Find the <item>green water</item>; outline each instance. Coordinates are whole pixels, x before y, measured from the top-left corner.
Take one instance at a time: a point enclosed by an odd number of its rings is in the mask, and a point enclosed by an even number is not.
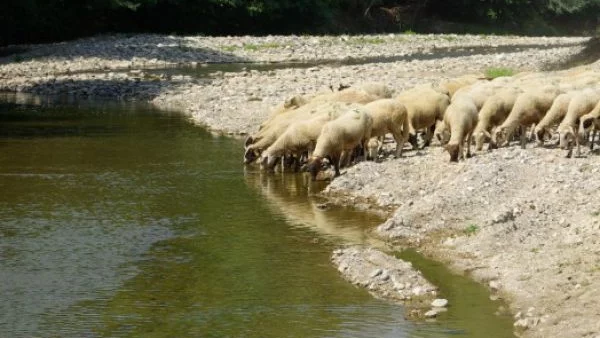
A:
[[[307,193],[320,189],[300,175],[268,175],[242,168],[242,141],[213,135],[193,125],[180,115],[156,111],[143,105],[108,102],[70,102],[8,96],[0,104],[0,303],[0,337],[475,337],[462,320],[417,323],[405,321],[402,307],[375,299],[341,279],[329,260],[332,250],[342,244],[371,242],[365,232],[381,220],[343,208],[322,209]],[[496,323],[499,319],[491,313],[484,320]],[[510,332],[510,326],[503,327],[504,333]]]

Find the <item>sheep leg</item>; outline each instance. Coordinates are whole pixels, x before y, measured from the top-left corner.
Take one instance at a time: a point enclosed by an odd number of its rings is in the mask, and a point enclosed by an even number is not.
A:
[[[533,142],[535,139],[535,128],[536,124],[535,123],[531,125],[531,127],[528,139],[529,142]]]
[[[472,132],[470,132],[467,137],[467,151],[466,156],[467,158],[471,158],[472,156],[471,152],[471,148]]]
[[[341,158],[343,155],[343,154],[341,155],[332,155],[331,157],[331,161],[333,162],[335,173],[334,177],[340,176],[340,166]]]
[[[435,130],[435,122],[433,125],[427,128],[425,134],[425,138],[424,143],[422,148],[428,147],[430,144],[433,137],[433,134]]]
[[[338,156],[338,160],[337,163],[339,169],[340,165],[342,166],[340,167],[345,167],[351,156],[349,152],[345,150],[343,151],[342,151],[341,155]]]
[[[526,149],[527,137],[526,131],[524,126],[521,126],[520,129],[521,129],[520,136],[520,144],[522,149]]]
[[[594,130],[592,132],[592,139],[590,145],[590,152],[594,151],[593,150],[594,143],[596,135],[596,131],[594,127]]]
[[[395,157],[398,158],[402,157],[402,153],[403,149],[404,139],[401,133],[394,133],[394,135],[393,135],[396,142],[396,146]],[[379,149],[381,149],[383,143],[383,141],[378,149],[378,153],[379,153]]]

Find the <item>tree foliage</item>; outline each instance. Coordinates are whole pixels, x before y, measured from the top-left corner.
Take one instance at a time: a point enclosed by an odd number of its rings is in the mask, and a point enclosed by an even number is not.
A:
[[[547,19],[557,23],[556,17],[584,18],[592,23],[599,20],[600,0],[379,0],[2,0],[0,4],[0,44],[54,41],[101,33],[126,32],[190,33],[199,34],[334,33],[370,31],[363,13],[372,6],[418,8],[413,17],[420,19],[437,19],[461,23],[510,24],[518,28],[522,23],[536,19]]]

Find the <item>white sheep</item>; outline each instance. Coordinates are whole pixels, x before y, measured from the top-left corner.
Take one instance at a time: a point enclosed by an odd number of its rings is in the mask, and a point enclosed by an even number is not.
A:
[[[324,103],[333,102],[356,103],[365,104],[380,98],[377,96],[369,93],[361,89],[348,88],[343,90],[335,92],[319,92],[315,94],[303,96],[295,96],[287,100],[282,104],[275,107],[275,109],[266,121],[261,124],[258,132],[247,138],[245,145],[246,149],[245,158],[246,163],[252,162],[257,158],[257,154],[273,143],[294,120],[310,118],[314,108]],[[383,88],[372,88],[374,89],[383,90]]]
[[[348,153],[361,144],[365,150],[370,137],[372,125],[372,119],[364,108],[353,108],[346,112],[336,119],[326,123],[323,127],[317,140],[316,145],[307,167],[313,178],[315,179],[322,165],[322,159],[329,158],[335,169],[335,175],[339,176],[340,162],[343,162],[342,156],[342,152]]]
[[[560,93],[558,87],[554,85],[549,85],[541,88],[527,90],[518,96],[512,109],[509,115],[506,119],[495,131],[493,135],[493,142],[497,145],[503,145],[508,143],[512,135],[517,128],[521,128],[521,147],[525,148],[526,137],[525,128],[541,120],[552,104],[554,100]]]
[[[560,136],[560,148],[568,150],[567,157],[571,157],[574,143],[577,144],[578,154],[580,156],[579,140],[577,130],[580,117],[591,112],[600,100],[600,90],[593,88],[590,88],[583,90],[574,95],[569,104],[566,115],[558,126],[557,131]]]
[[[460,89],[452,96],[452,100],[455,100],[464,96],[469,96],[472,100],[476,107],[478,111],[481,109],[487,99],[503,88],[504,86],[495,83],[487,82],[482,83],[478,83],[468,86],[464,87]]]
[[[457,162],[459,158],[465,158],[464,147],[466,141],[467,147],[466,157],[471,157],[471,138],[478,119],[478,111],[476,106],[469,97],[461,97],[451,103],[446,111],[444,115],[444,120],[445,130],[450,131],[450,139],[443,149],[450,154],[450,161]]]
[[[386,133],[391,133],[396,143],[396,157],[401,157],[404,144],[408,141],[408,132],[409,126],[407,108],[401,103],[394,99],[381,99],[372,102],[364,106],[365,109],[369,114],[372,119],[371,137],[384,137]],[[369,158],[377,158],[370,155]]]
[[[483,147],[483,142],[491,140],[491,132],[493,128],[503,123],[512,109],[518,96],[522,93],[522,89],[515,87],[508,87],[499,91],[487,99],[479,111],[478,122],[473,133],[475,141],[476,150],[481,151]]]
[[[245,145],[244,163],[252,163],[259,157],[261,152],[272,144],[287,129],[289,125],[297,121],[309,119],[313,117],[322,109],[323,105],[332,104],[348,104],[353,103],[366,104],[378,98],[361,90],[349,88],[335,93],[317,95],[309,102],[295,109],[276,115],[254,135],[248,138]]]
[[[584,141],[588,140],[587,134],[592,132],[592,139],[590,145],[590,151],[592,151],[597,131],[600,130],[600,100],[593,109],[589,113],[584,115],[580,117],[580,124],[578,129],[579,139]],[[578,154],[580,151],[578,148]]]
[[[477,82],[483,82],[484,76],[481,74],[468,74],[456,78],[448,79],[440,81],[439,85],[437,86],[447,93],[451,99],[455,93],[461,88],[471,85]]]
[[[545,135],[549,133],[549,128],[559,123],[563,119],[567,112],[569,104],[576,92],[570,91],[572,92],[563,93],[557,96],[554,101],[552,105],[543,118],[536,126],[534,129],[534,134],[536,135],[537,141],[539,146],[543,146],[544,142]]]
[[[339,117],[344,112],[351,108],[360,108],[362,105],[354,104],[339,104],[334,104],[321,106],[322,111],[318,113],[313,117],[307,120],[297,121],[289,125],[283,134],[261,154],[261,162],[265,168],[272,170],[277,163],[277,159],[285,155],[296,155],[298,159],[302,153],[307,152],[310,157],[315,145],[317,139],[320,134],[324,124]]]
[[[351,87],[357,89],[362,90],[371,95],[377,96],[377,97],[382,99],[385,98],[391,98],[393,94],[393,90],[387,86],[381,83],[375,82],[367,82],[363,83],[360,83]]]
[[[442,121],[444,113],[450,102],[449,96],[429,87],[422,87],[412,90],[403,92],[395,98],[406,107],[409,121],[409,142],[412,144],[413,148],[417,148],[417,144],[416,131],[422,129],[426,130],[425,142],[424,146],[427,146],[431,140],[436,121]]]

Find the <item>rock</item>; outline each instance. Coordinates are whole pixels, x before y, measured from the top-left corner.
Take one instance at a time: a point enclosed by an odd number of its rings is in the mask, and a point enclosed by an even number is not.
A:
[[[433,309],[431,310],[430,310],[424,313],[424,317],[427,318],[433,318],[437,317],[438,313],[439,312]]]
[[[435,299],[431,304],[432,307],[437,308],[446,307],[448,304],[448,300],[439,298],[437,299]]]
[[[383,270],[381,269],[377,269],[373,271],[369,276],[370,278],[374,278],[382,274],[383,272]]]

